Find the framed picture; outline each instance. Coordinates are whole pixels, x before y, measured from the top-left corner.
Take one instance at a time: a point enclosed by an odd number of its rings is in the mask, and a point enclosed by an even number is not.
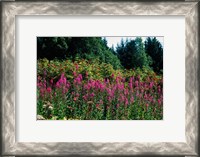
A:
[[[37,120],[51,120],[163,120],[163,37],[123,37],[110,36],[108,37],[37,37]]]
[[[126,155],[170,155],[199,156],[199,137],[198,126],[199,118],[199,84],[198,80],[199,72],[199,1],[175,2],[154,2],[90,1],[25,2],[1,1],[2,12],[1,51],[1,64],[2,80],[1,84],[2,134],[2,155],[9,156],[32,155]]]

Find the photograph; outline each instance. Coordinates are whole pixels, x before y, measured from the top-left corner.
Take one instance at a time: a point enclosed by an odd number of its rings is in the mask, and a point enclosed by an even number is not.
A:
[[[37,37],[37,120],[163,120],[163,37],[140,37],[135,37]]]

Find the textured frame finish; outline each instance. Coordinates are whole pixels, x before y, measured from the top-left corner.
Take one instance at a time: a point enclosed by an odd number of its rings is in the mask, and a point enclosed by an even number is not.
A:
[[[90,1],[86,2],[24,2],[5,2],[1,2],[2,8],[2,55],[2,83],[1,93],[2,122],[2,151],[3,155],[76,155],[74,154],[83,155],[143,155],[147,154],[156,155],[184,155],[188,156],[192,155],[196,156],[199,155],[199,145],[198,141],[199,137],[198,129],[199,93],[198,89],[199,85],[197,77],[198,77],[199,66],[199,29],[198,31],[199,23],[199,5],[198,1],[176,2],[94,2]],[[186,143],[181,142],[177,143],[164,142],[154,143],[138,143],[134,142],[124,143],[73,143],[24,143],[15,141],[15,93],[15,17],[18,15],[185,15],[186,29],[185,33],[186,41],[186,72],[185,76],[186,82],[186,113],[185,111],[186,122],[185,126],[186,132]]]

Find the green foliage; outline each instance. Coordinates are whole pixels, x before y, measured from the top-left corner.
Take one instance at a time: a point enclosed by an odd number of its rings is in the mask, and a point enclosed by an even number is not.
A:
[[[134,70],[114,70],[111,64],[101,63],[97,60],[93,61],[83,60],[78,60],[74,61],[68,60],[65,61],[53,60],[49,62],[47,59],[38,60],[37,70],[38,72],[37,87],[37,114],[42,116],[46,119],[68,119],[68,120],[72,119],[105,120],[132,120],[130,119],[139,120],[148,120],[163,119],[163,108],[162,103],[163,99],[162,92],[162,75],[156,75],[149,67],[138,68]]]
[[[155,72],[160,73],[162,73],[163,67],[163,49],[161,43],[154,37],[155,38],[148,37],[145,42],[145,49],[146,53],[150,56],[152,60],[152,64],[151,66]]]
[[[124,42],[122,39],[120,46],[119,44],[116,50],[119,58],[124,68],[129,69],[136,68],[141,67],[139,68],[145,67],[149,67],[149,66],[151,63],[151,59],[145,52],[144,45],[141,38],[138,37],[134,40],[132,40]]]
[[[71,38],[57,37],[37,37],[37,59],[44,58],[46,58],[50,60],[53,59],[57,58],[58,59],[62,59],[66,57],[66,53],[68,48],[68,43],[70,39]]]
[[[69,59],[73,60],[80,59],[94,60],[98,59],[100,63],[107,63],[113,65],[114,69],[118,69],[121,68],[121,64],[117,56],[114,54],[112,49],[108,48],[106,39],[99,37],[52,37],[48,38],[44,37],[38,37],[37,41],[38,45],[38,49],[37,51],[38,55],[38,59],[46,58],[50,60],[57,58],[57,59],[62,60]]]
[[[114,69],[118,69],[122,67],[121,66],[119,59],[113,54],[111,49],[108,48],[106,39],[99,37],[73,37],[70,42],[69,45],[69,51],[67,55],[68,58],[72,58],[73,61],[75,57],[76,58],[91,60],[95,60],[98,59],[100,63],[101,62],[107,63],[113,65]]]
[[[154,71],[158,73],[162,73],[163,65],[163,50],[162,46],[159,41],[155,38],[148,37],[145,42],[145,44],[143,43],[141,38],[139,36],[134,40],[129,40],[123,41],[123,39],[116,49],[107,47],[107,42],[105,38],[97,37],[37,37],[37,59],[47,58],[49,60],[57,59],[60,60],[72,59],[71,60],[81,59],[94,60],[98,59],[99,63],[107,63],[112,65],[114,69],[119,69],[123,67],[127,69],[147,67],[151,67]]]
[[[52,60],[50,61],[46,59],[41,59],[37,61],[37,75],[43,77],[45,77],[48,81],[51,79],[58,80],[62,73],[64,73],[68,80],[70,80],[74,79],[74,75],[73,72],[76,71],[76,73],[82,74],[85,78],[87,74],[87,79],[95,79],[102,80],[109,77],[114,73],[116,72],[120,72],[120,70],[114,70],[113,66],[110,64],[105,63],[101,63],[98,59],[92,60],[91,61],[87,60],[79,59],[77,58],[74,62],[71,60],[60,61],[58,60]]]
[[[78,59],[73,62],[72,60],[58,61],[60,60],[52,60],[50,61],[46,59],[41,59],[37,61],[37,75],[46,78],[46,80],[50,81],[50,79],[58,80],[62,73],[64,73],[68,80],[70,81],[74,79],[74,73],[73,75],[74,70],[75,72],[83,75],[83,76],[86,80],[88,79],[100,80],[102,81],[106,78],[112,78],[112,75],[117,76],[117,75],[125,78],[128,79],[133,76],[140,76],[140,80],[144,80],[148,77],[153,77],[162,78],[158,75],[156,75],[154,71],[150,68],[149,67],[137,68],[135,70],[131,70],[121,69],[115,70],[111,64],[103,63],[96,59],[90,61],[82,59]],[[87,79],[85,78],[87,74]]]

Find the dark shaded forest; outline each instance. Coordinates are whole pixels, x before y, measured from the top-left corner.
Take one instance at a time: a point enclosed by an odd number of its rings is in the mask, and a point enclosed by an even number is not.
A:
[[[118,44],[116,48],[112,48],[108,47],[107,43],[106,38],[100,37],[37,37],[37,59],[45,58],[49,60],[57,59],[58,60],[64,60],[69,59],[73,61],[77,59],[83,59],[90,60],[97,59],[101,62],[106,63],[112,65],[114,69],[124,68],[126,69],[130,69],[146,67],[150,67],[154,72],[158,73],[162,73],[163,69],[163,48],[160,42],[154,37],[147,37],[143,43],[142,38],[138,37],[134,40],[123,40]]]

